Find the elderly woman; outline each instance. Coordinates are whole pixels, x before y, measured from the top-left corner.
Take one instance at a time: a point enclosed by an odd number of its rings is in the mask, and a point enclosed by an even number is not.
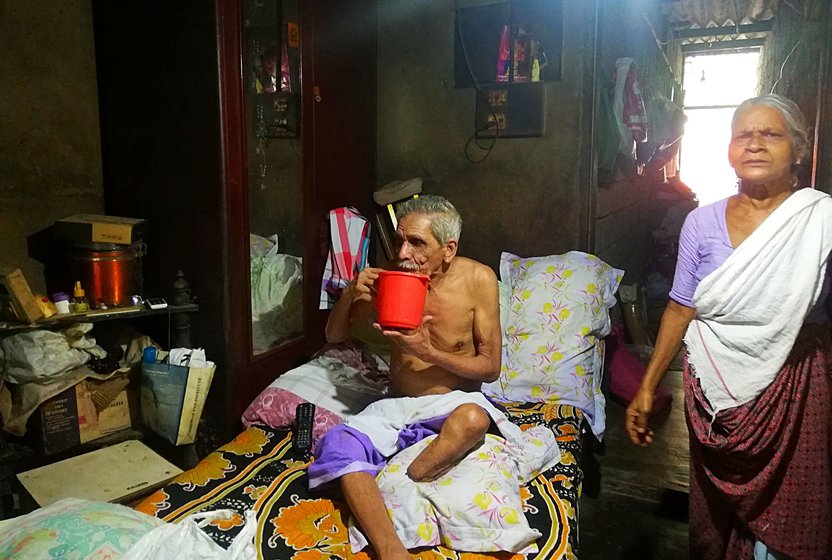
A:
[[[826,272],[832,241],[832,198],[811,188],[798,188],[795,170],[807,155],[809,142],[806,125],[798,107],[790,100],[771,94],[743,101],[734,114],[728,156],[739,180],[739,194],[689,213],[681,234],[676,274],[651,361],[638,394],[626,411],[626,429],[635,445],[650,445],[654,435],[648,424],[654,393],[683,339],[687,349],[684,373],[685,404],[691,445],[690,518],[691,557],[701,560],[766,558],[832,559],[832,384],[826,358],[832,353],[826,304],[829,282]]]

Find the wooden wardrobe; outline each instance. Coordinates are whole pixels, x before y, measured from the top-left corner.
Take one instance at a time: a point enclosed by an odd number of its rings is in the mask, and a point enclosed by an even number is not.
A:
[[[355,205],[366,217],[374,210],[371,195],[376,183],[376,8],[374,0],[297,0],[299,39],[296,90],[299,94],[298,138],[302,206],[303,330],[300,336],[256,356],[252,348],[249,268],[250,198],[250,124],[245,103],[248,72],[243,61],[244,0],[186,1],[93,0],[106,210],[109,214],[148,218],[151,222],[144,267],[146,293],[167,294],[178,269],[183,270],[201,309],[192,334],[193,345],[203,347],[218,366],[204,419],[221,440],[237,433],[241,411],[273,378],[307,360],[324,342],[325,311],[317,310],[327,244],[324,220],[330,208]]]

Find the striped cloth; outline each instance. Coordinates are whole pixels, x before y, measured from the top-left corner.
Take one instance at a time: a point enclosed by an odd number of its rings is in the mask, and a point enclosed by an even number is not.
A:
[[[330,248],[323,275],[322,282],[319,309],[330,309],[334,307],[340,293],[355,276],[366,266],[369,245],[370,231],[370,224],[354,207],[342,207],[331,210],[328,215],[330,235]]]

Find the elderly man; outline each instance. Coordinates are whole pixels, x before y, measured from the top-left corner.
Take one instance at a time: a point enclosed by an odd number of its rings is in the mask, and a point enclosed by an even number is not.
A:
[[[429,275],[430,279],[421,328],[405,332],[386,330],[381,331],[394,343],[391,361],[391,388],[394,398],[384,400],[327,433],[315,448],[315,461],[309,469],[311,489],[338,479],[349,507],[381,559],[411,558],[395,531],[374,478],[392,454],[438,431],[438,436],[411,463],[407,475],[415,481],[433,480],[443,475],[481,443],[493,420],[498,427],[507,420],[479,394],[481,383],[494,381],[499,375],[501,344],[498,286],[494,272],[489,267],[456,255],[462,220],[453,206],[440,196],[425,195],[402,204],[396,234],[398,269]],[[372,320],[375,283],[381,269],[365,268],[345,290],[329,317],[325,335],[330,343],[347,340],[353,324]],[[386,437],[393,447],[378,446]]]

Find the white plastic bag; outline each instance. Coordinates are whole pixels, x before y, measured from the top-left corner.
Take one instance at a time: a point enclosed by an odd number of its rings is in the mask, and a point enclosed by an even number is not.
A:
[[[148,532],[122,556],[122,560],[248,560],[256,558],[256,552],[253,542],[257,524],[254,510],[248,510],[244,514],[245,524],[228,549],[224,549],[200,529],[214,519],[226,519],[233,515],[235,511],[226,509],[193,514],[177,523],[167,523]]]
[[[10,382],[21,384],[26,383],[49,383],[75,368],[84,364],[90,360],[90,354],[83,350],[71,347],[69,339],[61,333],[45,330],[36,330],[12,335],[0,340],[5,356],[4,368],[0,373]]]
[[[251,284],[252,339],[256,354],[265,350],[274,344],[289,338],[302,329],[303,296],[302,291],[302,259],[291,255],[278,253],[274,249],[261,257],[252,257],[250,264]]]

